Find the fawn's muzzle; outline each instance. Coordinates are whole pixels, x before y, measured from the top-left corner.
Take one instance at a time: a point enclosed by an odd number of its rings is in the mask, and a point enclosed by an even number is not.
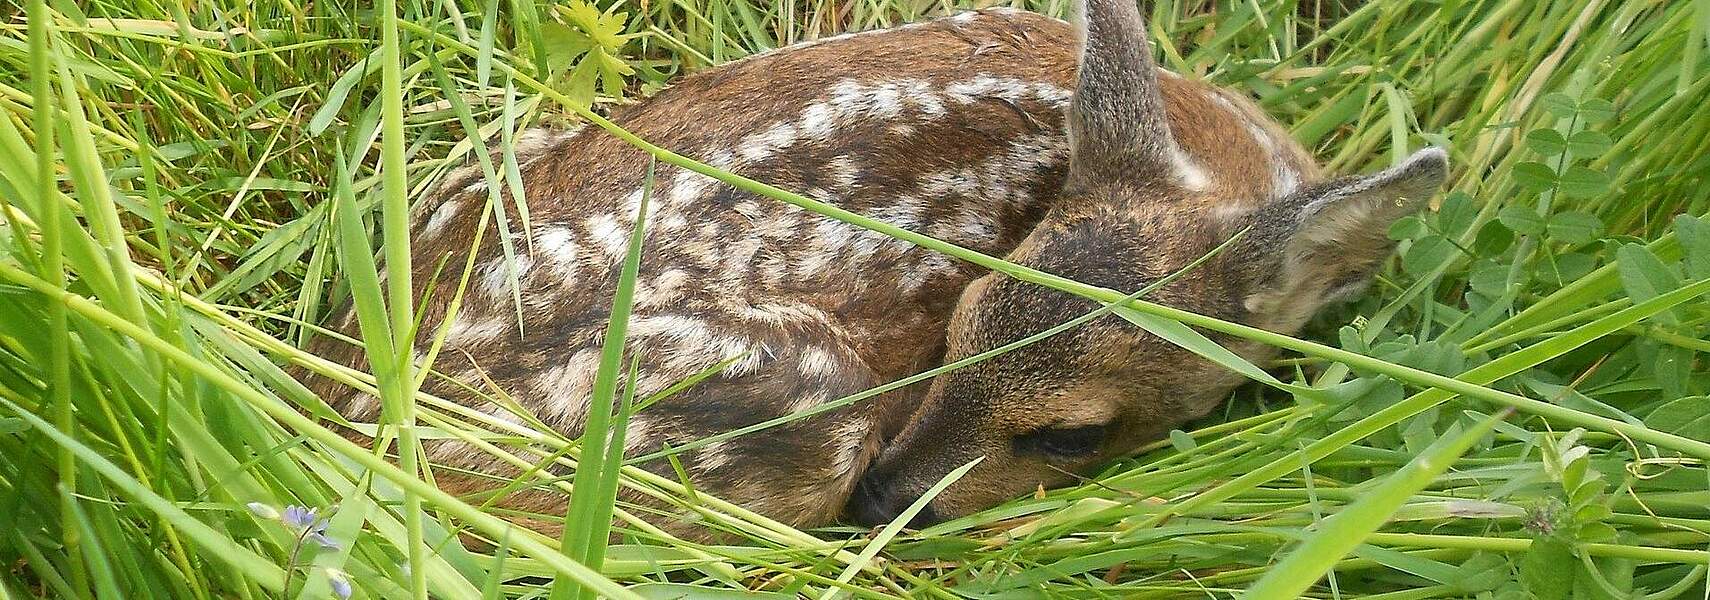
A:
[[[869,473],[859,481],[853,494],[845,507],[845,514],[856,523],[867,526],[878,526],[887,524],[895,520],[916,499],[888,493],[882,477],[875,473]],[[929,503],[909,521],[908,527],[917,529],[942,521]]]

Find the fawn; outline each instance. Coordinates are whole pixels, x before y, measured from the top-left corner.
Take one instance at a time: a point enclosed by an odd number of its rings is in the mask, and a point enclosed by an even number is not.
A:
[[[1105,287],[1131,291],[1178,269],[1244,228],[1239,245],[1149,296],[1174,306],[1284,332],[1296,332],[1319,307],[1356,292],[1390,251],[1387,224],[1418,207],[1445,179],[1446,155],[1433,148],[1375,175],[1325,180],[1307,152],[1245,98],[1157,69],[1134,0],[1085,0],[1085,40],[1066,22],[1020,11],[992,9],[787,47],[693,74],[647,100],[614,111],[613,120],[638,136],[716,166],[969,248]],[[723,371],[635,414],[627,432],[626,455],[652,452],[802,410],[1027,336],[1092,309],[1089,301],[989,274],[970,264],[742,191],[676,167],[660,167],[646,220],[645,247],[627,342],[640,361],[637,397],[650,395],[723,360]],[[845,514],[867,523],[890,520],[943,474],[979,455],[987,460],[930,504],[921,522],[966,514],[1107,460],[1212,409],[1240,378],[1123,322],[1105,318],[999,358],[830,412],[682,453],[682,464],[696,487],[794,526],[825,524]],[[491,230],[479,248],[469,248],[486,197],[485,182],[472,167],[450,174],[413,220],[413,265],[418,297],[441,264],[460,265],[475,251],[476,276],[448,335],[425,390],[515,423],[521,420],[491,399],[499,390],[566,436],[580,435],[613,291],[645,182],[648,155],[598,130],[536,130],[516,148],[532,217],[531,242],[508,264]],[[442,440],[427,444],[433,461],[501,479],[517,471],[466,444]],[[380,411],[374,397],[313,378],[310,386],[351,420],[374,420]],[[512,508],[561,513],[562,495],[529,489],[504,500]],[[425,299],[422,331],[434,331],[446,314],[449,292]],[[357,349],[322,340],[314,346],[322,356],[363,368]],[[465,491],[500,487],[489,478],[441,477],[441,485]],[[1268,353],[1256,344],[1224,339],[1233,350],[1256,360]],[[521,287],[521,323],[512,305],[511,278]],[[333,325],[346,333],[356,329],[348,310]],[[667,460],[642,465],[670,475]]]

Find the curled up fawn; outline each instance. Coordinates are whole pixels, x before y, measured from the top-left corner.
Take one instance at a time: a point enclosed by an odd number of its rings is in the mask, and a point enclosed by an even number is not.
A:
[[[1171,274],[1243,230],[1235,245],[1148,296],[1155,302],[1283,333],[1296,333],[1319,308],[1357,293],[1391,252],[1388,224],[1420,207],[1445,179],[1446,153],[1430,148],[1375,174],[1329,178],[1287,133],[1242,96],[1157,69],[1135,0],[1084,0],[1084,27],[1016,10],[983,10],[896,28],[800,44],[694,74],[648,100],[615,110],[612,120],[643,138],[716,166],[924,234],[1089,284],[1130,292]],[[724,360],[723,371],[635,414],[627,431],[626,455],[645,454],[792,413],[1018,340],[1097,308],[1092,301],[1004,277],[925,249],[729,187],[691,171],[661,166],[649,209],[628,345],[640,362],[637,397],[650,395]],[[1103,317],[1020,350],[840,409],[682,453],[682,464],[696,488],[795,526],[824,524],[845,516],[866,524],[890,521],[943,475],[979,456],[985,460],[931,502],[916,521],[932,522],[976,511],[1112,459],[1212,410],[1241,378],[1115,317]],[[413,265],[418,298],[441,265],[460,265],[475,251],[473,282],[448,334],[424,390],[505,420],[521,422],[492,399],[499,391],[566,436],[580,435],[612,297],[646,178],[648,155],[597,129],[532,131],[516,149],[533,225],[510,262],[490,230],[479,248],[469,248],[488,193],[473,168],[451,173],[413,223]],[[491,476],[440,477],[458,492],[497,488],[518,471],[463,443],[438,439],[426,445],[433,462]],[[378,418],[376,398],[315,378],[310,386],[353,421]],[[502,501],[512,508],[562,515],[563,494],[526,488]],[[423,332],[438,328],[452,294],[442,290],[423,302]],[[359,348],[323,340],[314,347],[323,356],[364,368]],[[1248,360],[1265,360],[1273,350],[1243,339],[1216,338]],[[338,330],[355,332],[348,311],[334,317]],[[641,466],[674,477],[667,460]],[[520,288],[520,324],[512,300],[512,278]]]

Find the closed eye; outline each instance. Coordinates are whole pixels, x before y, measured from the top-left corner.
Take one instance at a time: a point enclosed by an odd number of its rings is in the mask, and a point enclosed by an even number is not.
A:
[[[1036,454],[1059,458],[1081,458],[1096,455],[1102,446],[1109,426],[1097,425],[1066,427],[1048,427],[1016,436],[1013,441],[1017,454]]]

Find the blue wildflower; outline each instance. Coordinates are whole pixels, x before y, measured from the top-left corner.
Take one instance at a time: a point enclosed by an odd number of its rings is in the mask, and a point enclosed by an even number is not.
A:
[[[338,550],[341,546],[337,541],[319,532],[311,532],[305,538],[315,542],[323,548],[329,550]]]
[[[287,506],[280,518],[281,522],[293,529],[304,539],[312,541],[326,549],[335,550],[341,547],[339,543],[324,534],[329,524],[328,519],[320,518],[316,509],[295,505]]]
[[[353,589],[347,573],[340,570],[332,568],[326,568],[326,573],[331,591],[342,599],[348,599],[353,595]]]
[[[316,509],[297,505],[290,505],[285,508],[280,520],[288,526],[299,531],[308,529],[317,523],[318,519]]]

